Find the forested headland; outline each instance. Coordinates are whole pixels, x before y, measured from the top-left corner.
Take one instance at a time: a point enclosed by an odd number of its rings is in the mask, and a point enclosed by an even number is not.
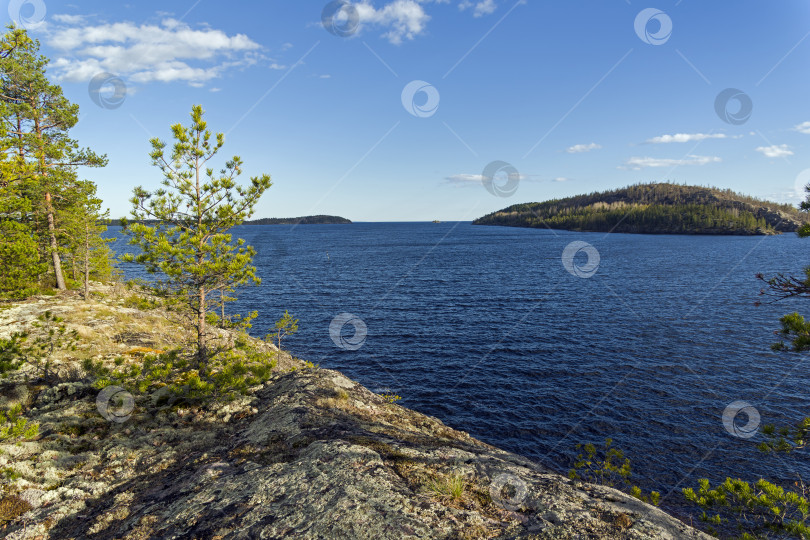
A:
[[[541,202],[517,204],[484,216],[474,221],[474,225],[495,225],[600,232],[667,234],[762,235],[796,231],[809,220],[806,214],[789,205],[770,202],[739,194],[730,190],[668,183],[649,183],[635,185],[624,188]]]

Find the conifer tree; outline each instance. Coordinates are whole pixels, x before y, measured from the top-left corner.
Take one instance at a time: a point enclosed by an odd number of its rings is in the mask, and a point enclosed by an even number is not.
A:
[[[180,123],[170,126],[175,140],[170,155],[166,155],[166,143],[156,138],[151,140],[153,149],[150,156],[163,175],[162,187],[153,192],[137,187],[131,200],[133,223],[126,225],[132,243],[140,248],[141,254],[125,258],[143,264],[149,273],[162,275],[153,285],[159,293],[181,300],[190,311],[190,321],[196,333],[196,366],[201,374],[207,371],[207,318],[220,302],[235,299],[226,295],[239,285],[260,282],[251,263],[255,251],[241,239],[234,242],[228,231],[252,215],[254,207],[265,190],[271,186],[270,175],[251,177],[249,187],[236,184],[236,178],[241,174],[242,160],[233,156],[217,174],[209,163],[224,145],[224,135],[220,133],[213,137],[204,120],[202,106],[194,105],[191,112],[191,123],[187,128]],[[159,220],[153,228],[141,222],[147,219]]]
[[[29,187],[26,174],[22,172],[15,155],[9,152],[11,144],[7,135],[7,122],[0,122],[0,236],[3,240],[0,246],[0,266],[3,270],[0,274],[0,297],[21,298],[32,292],[39,277],[46,269],[45,265],[40,264],[37,243],[28,221],[32,211],[31,202],[25,197]],[[0,41],[0,68],[5,72],[8,59],[17,49],[30,47],[31,40],[23,29],[14,29],[6,34]],[[7,118],[6,102],[0,98],[0,118]]]
[[[85,300],[89,300],[89,283],[92,276],[101,282],[109,278],[113,270],[111,263],[112,254],[107,245],[115,239],[102,237],[107,228],[106,223],[109,218],[109,210],[102,210],[102,200],[96,196],[96,185],[88,181],[77,181],[65,194],[65,199],[71,202],[71,206],[64,208],[58,215],[60,226],[60,235],[72,259],[73,266],[81,269],[81,280],[83,296]]]
[[[64,290],[66,286],[63,274],[57,232],[56,214],[60,206],[66,204],[65,194],[76,181],[76,169],[80,166],[106,166],[107,158],[87,149],[80,148],[77,141],[69,137],[69,130],[78,122],[78,107],[65,98],[60,87],[50,82],[46,76],[47,58],[39,54],[39,42],[30,39],[24,31],[13,28],[0,39],[0,118],[2,122],[0,147],[4,152],[7,165],[4,175],[4,182],[16,185],[23,197],[32,203],[29,213],[23,217],[35,231],[51,260],[57,288]]]

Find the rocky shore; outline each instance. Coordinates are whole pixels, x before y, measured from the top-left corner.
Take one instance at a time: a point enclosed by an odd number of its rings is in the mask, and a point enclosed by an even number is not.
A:
[[[159,311],[127,307],[126,293],[96,288],[97,299],[87,303],[74,296],[41,297],[25,303],[0,306],[0,339],[26,328],[45,310],[60,315],[81,338],[78,350],[56,357],[57,382],[47,385],[32,381],[23,369],[0,379],[0,410],[21,403],[26,418],[40,424],[39,434],[32,439],[0,444],[0,534],[10,539],[213,538],[352,538],[367,539],[440,538],[644,539],[711,538],[652,506],[608,487],[576,483],[523,458],[488,445],[433,418],[400,406],[340,374],[282,355],[272,379],[231,403],[187,407],[156,404],[154,396],[135,396],[132,412],[117,418],[104,413],[104,397],[75,360],[82,355],[105,361],[124,357],[136,361],[144,351],[166,348],[184,331]],[[271,345],[259,341],[256,345],[274,355]]]

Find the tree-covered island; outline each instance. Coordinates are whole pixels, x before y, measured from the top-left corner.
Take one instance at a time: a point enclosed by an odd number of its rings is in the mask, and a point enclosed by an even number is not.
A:
[[[558,229],[595,232],[666,234],[763,235],[797,231],[808,220],[808,216],[793,206],[764,201],[728,190],[706,187],[681,185],[670,183],[637,184],[624,188],[541,202],[517,204],[476,219],[472,224]]]

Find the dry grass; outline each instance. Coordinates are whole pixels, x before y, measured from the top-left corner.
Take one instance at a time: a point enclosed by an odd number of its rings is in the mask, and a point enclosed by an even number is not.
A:
[[[326,409],[340,409],[346,411],[350,411],[354,412],[356,408],[349,400],[349,394],[343,389],[334,390],[334,395],[330,397],[319,398],[316,402],[316,406]]]
[[[435,498],[441,501],[460,502],[463,500],[467,487],[467,483],[461,474],[455,473],[451,475],[443,475],[427,483],[426,488]]]
[[[155,349],[147,347],[135,347],[124,353],[129,356],[134,356],[157,355],[162,354],[166,351],[159,349]]]
[[[142,356],[148,354],[159,354],[191,337],[188,331],[180,322],[171,319],[172,315],[161,310],[152,310],[148,312],[133,312],[126,308],[119,308],[108,304],[93,302],[95,303],[80,303],[72,310],[64,315],[68,328],[76,330],[81,338],[84,346],[80,350],[86,351],[86,356],[98,358],[126,355],[131,356]]]

